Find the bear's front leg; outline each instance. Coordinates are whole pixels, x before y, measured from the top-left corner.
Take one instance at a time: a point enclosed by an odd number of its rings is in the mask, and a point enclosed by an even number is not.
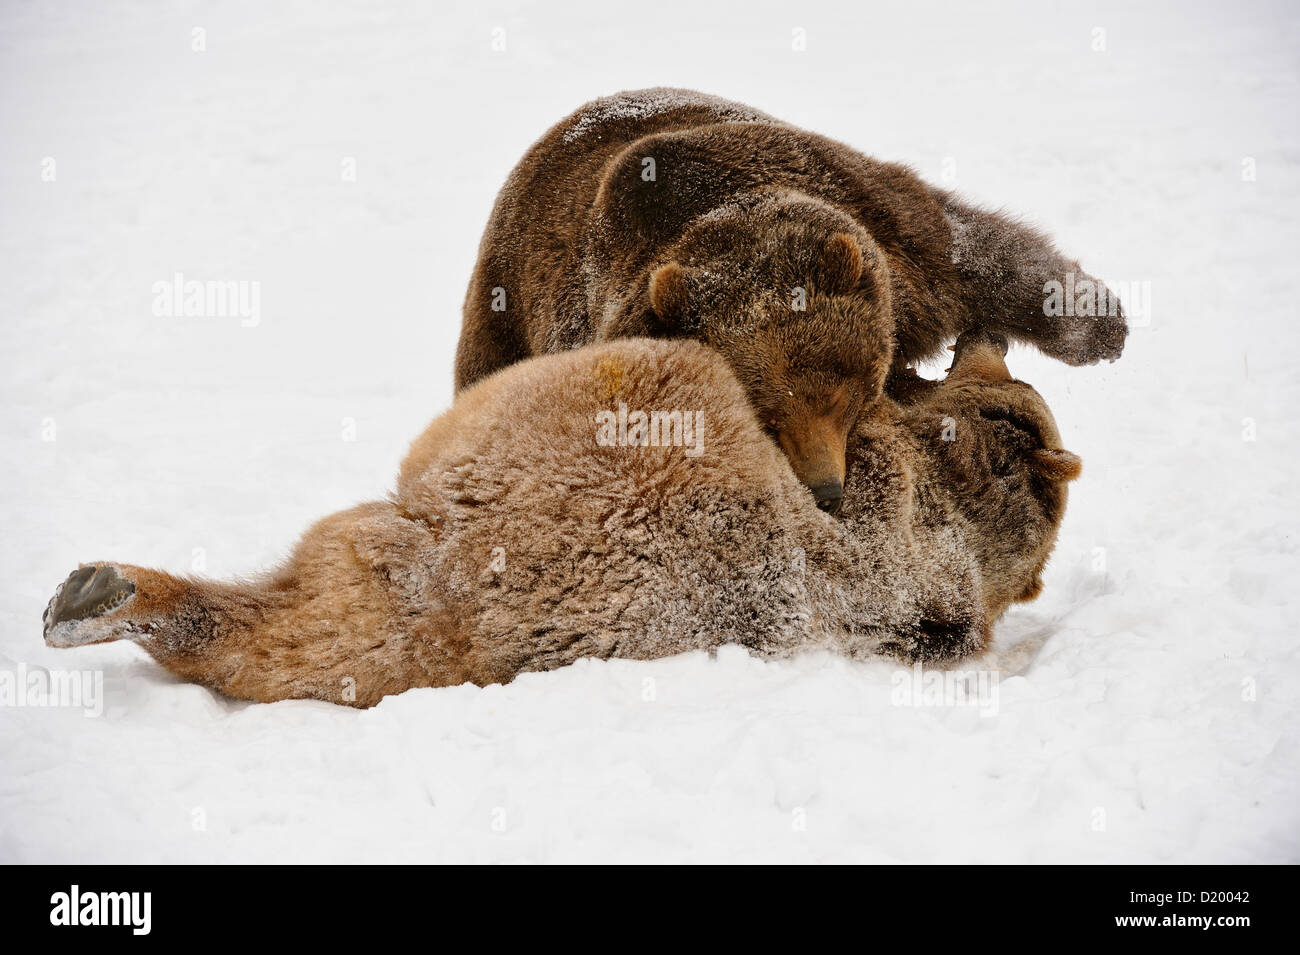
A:
[[[984,327],[1035,346],[1052,357],[1075,366],[1115,360],[1122,354],[1128,330],[1123,308],[1117,296],[1099,279],[1084,271],[1077,261],[1062,254],[1045,234],[1012,218],[964,202],[953,193],[935,190],[951,229],[951,253],[972,327]]]

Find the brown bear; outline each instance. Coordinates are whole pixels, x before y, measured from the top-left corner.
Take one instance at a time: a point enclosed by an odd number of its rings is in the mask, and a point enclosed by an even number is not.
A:
[[[791,126],[744,105],[687,90],[655,89],[622,93],[589,103],[547,131],[511,172],[491,213],[468,290],[455,368],[458,390],[522,358],[624,337],[693,337],[722,352],[743,386],[763,427],[773,435],[820,504],[833,511],[843,491],[846,435],[857,414],[877,401],[893,361],[903,365],[931,356],[961,331],[979,325],[1075,365],[1119,357],[1127,333],[1122,311],[1096,318],[1045,315],[1046,283],[1093,280],[1044,235],[1007,217],[979,209],[927,184],[902,165],[877,161],[833,140]]]
[[[552,669],[585,657],[652,658],[734,642],[766,655],[824,646],[857,657],[885,653],[912,660],[950,661],[984,648],[993,622],[1012,601],[1033,598],[1066,505],[1065,482],[1078,475],[1079,459],[1062,449],[1051,414],[1033,388],[1009,378],[999,346],[978,331],[960,338],[952,372],[943,382],[900,381],[904,401],[884,400],[856,424],[849,446],[852,467],[839,519],[819,510],[753,417],[746,396],[722,356],[698,343],[630,339],[525,361],[469,388],[411,447],[392,497],[328,517],[311,528],[281,568],[256,581],[213,583],[118,563],[83,564],[59,587],[44,613],[44,640],[57,648],[133,639],[172,673],[238,698],[260,701],[307,697],[366,707],[407,688],[510,681],[519,672]]]

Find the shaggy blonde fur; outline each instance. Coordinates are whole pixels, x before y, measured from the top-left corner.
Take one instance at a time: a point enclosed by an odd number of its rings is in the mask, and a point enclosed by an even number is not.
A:
[[[471,387],[412,444],[392,497],[330,516],[310,529],[281,569],[253,583],[215,583],[117,563],[85,564],[61,586],[46,611],[44,637],[51,646],[72,647],[119,639],[135,640],[170,672],[238,698],[260,701],[307,697],[366,707],[407,688],[508,681],[520,672],[552,669],[585,657],[652,658],[734,642],[766,655],[824,646],[859,658],[884,652],[909,659],[950,660],[984,647],[992,623],[1011,601],[1032,597],[1065,508],[1065,482],[1077,474],[1078,460],[1062,449],[1050,412],[1032,388],[1009,378],[997,343],[979,332],[960,339],[953,372],[939,384],[909,377],[854,427],[843,508],[837,519],[818,509],[779,450],[757,425],[745,394],[722,356],[696,342],[631,339],[525,361]],[[634,425],[602,444],[599,421],[636,420],[636,411],[691,414],[692,430],[677,443],[643,444]]]

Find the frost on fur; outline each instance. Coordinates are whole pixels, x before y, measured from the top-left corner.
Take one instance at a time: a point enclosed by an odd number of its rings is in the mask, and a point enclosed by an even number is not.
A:
[[[1054,358],[1075,366],[1120,358],[1128,331],[1122,304],[1102,281],[1084,271],[1078,262],[1060,253],[1047,235],[1004,214],[978,208],[950,192],[938,192],[952,235],[952,262],[961,277],[963,292],[973,323],[1033,345]],[[1080,314],[1072,308],[1052,310],[1052,288],[1074,288],[1085,283],[1100,291],[1100,305]]]
[[[1010,377],[994,339],[978,333],[962,336],[948,379],[899,381],[850,436],[844,501],[838,518],[824,513],[756,422],[744,392],[720,355],[695,343],[631,339],[523,362],[467,391],[412,444],[391,497],[324,518],[307,532],[283,567],[259,580],[218,584],[119,563],[84,564],[59,588],[46,611],[43,631],[50,646],[71,647],[122,639],[136,641],[170,672],[239,698],[262,701],[308,697],[362,706],[412,687],[508,681],[521,672],[552,669],[585,657],[651,658],[734,643],[766,655],[826,646],[857,658],[887,653],[911,660],[952,661],[984,647],[993,622],[1012,601],[1034,597],[1065,506],[1065,481],[1078,472],[1037,392]],[[601,414],[616,406],[688,410],[708,428],[698,456],[674,442],[595,440]]]
[[[693,338],[721,352],[746,392],[758,423],[776,439],[798,476],[831,512],[843,498],[847,437],[853,421],[881,399],[883,382],[894,367],[931,358],[965,329],[984,328],[1026,342],[1072,365],[1118,357],[1126,331],[1122,313],[1094,319],[1046,314],[1044,283],[1078,265],[1060,255],[1046,237],[1005,217],[979,210],[928,185],[904,166],[876,160],[842,143],[782,122],[744,105],[689,90],[655,89],[625,92],[586,104],[545,133],[520,160],[501,190],[485,231],[464,303],[464,321],[455,364],[458,390],[527,357],[628,337]]]

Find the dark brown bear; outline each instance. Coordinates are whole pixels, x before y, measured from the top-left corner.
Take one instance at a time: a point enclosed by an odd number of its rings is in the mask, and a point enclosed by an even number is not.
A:
[[[514,168],[495,203],[467,294],[456,364],[457,390],[526,357],[629,336],[689,336],[722,351],[746,391],[760,422],[781,445],[799,477],[825,509],[837,508],[843,492],[846,435],[858,414],[878,400],[891,367],[929,357],[959,333],[977,324],[1075,365],[1119,357],[1127,332],[1122,313],[1086,318],[1045,316],[1046,283],[1092,279],[1039,232],[929,186],[903,166],[876,161],[842,144],[780,122],[746,106],[687,90],[656,89],[623,93],[589,103],[548,131]]]

